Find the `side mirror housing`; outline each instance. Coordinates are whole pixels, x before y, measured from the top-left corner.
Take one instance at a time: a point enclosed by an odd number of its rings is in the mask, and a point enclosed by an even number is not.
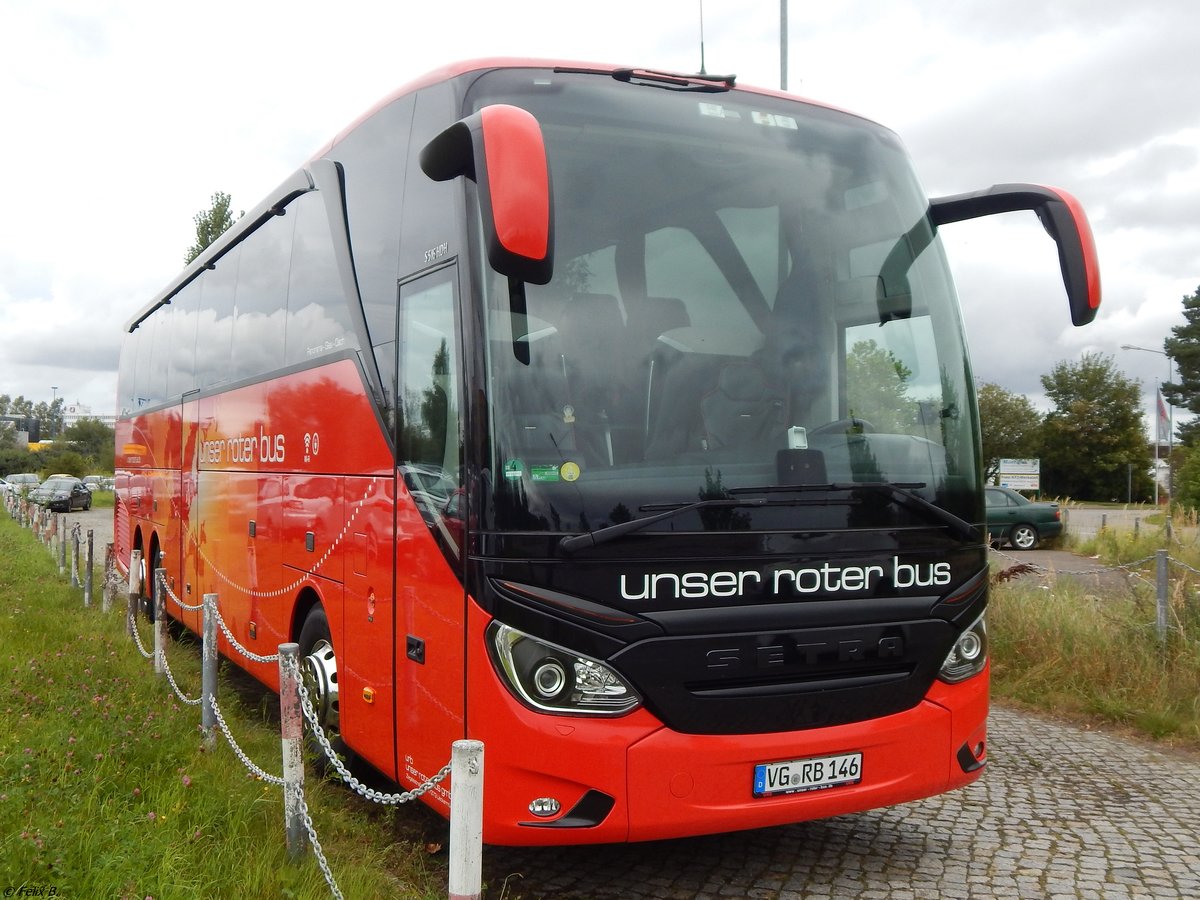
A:
[[[421,149],[420,166],[427,176],[436,181],[446,181],[462,175],[477,183],[488,261],[497,272],[519,280],[540,284],[549,283],[553,273],[553,221],[549,171],[542,131],[535,117],[526,110],[510,105],[490,105],[449,127]]]
[[[1079,326],[1089,323],[1094,319],[1101,300],[1099,265],[1093,236],[1085,214],[1077,199],[1061,189],[1029,184],[1003,184],[981,191],[930,199],[930,216],[935,226],[993,214],[1029,209],[1034,211],[1058,246],[1060,265],[1069,302],[1073,324]]]

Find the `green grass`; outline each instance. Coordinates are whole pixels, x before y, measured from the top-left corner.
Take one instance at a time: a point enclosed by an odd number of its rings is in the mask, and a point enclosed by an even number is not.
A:
[[[1161,644],[1156,629],[1155,561],[1145,562],[1163,542],[1159,531],[1117,532],[1109,530],[1076,549],[1108,566],[1133,566],[1143,577],[1131,579],[1125,587],[1092,588],[1063,577],[1047,583],[1026,580],[995,584],[988,616],[994,696],[1050,712],[1117,724],[1154,738],[1200,749],[1200,600],[1196,588],[1197,576],[1180,565],[1171,565],[1169,637]],[[1171,558],[1195,569],[1200,561],[1200,549],[1174,544],[1170,551]]]
[[[184,706],[125,636],[123,612],[82,608],[81,593],[58,575],[54,562],[28,532],[0,514],[0,717],[0,887],[53,887],[59,896],[120,898],[235,897],[329,897],[329,891],[313,856],[294,864],[286,856],[281,789],[250,777],[221,735],[211,753],[204,750],[199,727],[199,707]],[[318,782],[310,773],[306,786],[307,803],[339,887],[348,898],[445,896],[444,861],[428,857],[413,843],[394,839],[396,814],[360,800],[341,786]],[[279,732],[264,712],[276,700],[272,695],[231,689],[227,672],[217,693],[229,727],[250,758],[270,773],[281,771]],[[167,656],[184,692],[199,695],[199,645],[172,643]],[[149,629],[143,622],[143,640],[149,642]]]
[[[115,492],[107,490],[101,490],[92,492],[92,504],[93,508],[113,508],[115,503]]]

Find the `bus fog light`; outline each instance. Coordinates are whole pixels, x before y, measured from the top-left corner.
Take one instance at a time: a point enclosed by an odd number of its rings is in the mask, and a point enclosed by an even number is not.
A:
[[[553,713],[616,716],[624,715],[641,705],[641,697],[613,669],[601,662],[567,649],[533,637],[499,622],[493,622],[488,629],[488,649],[493,663],[509,690],[525,704],[540,711]]]
[[[529,811],[535,816],[545,818],[551,817],[558,814],[561,808],[560,802],[554,798],[539,798],[532,801],[529,805]]]
[[[987,639],[985,619],[982,615],[959,636],[941,668],[938,676],[942,681],[953,684],[963,681],[981,672],[985,667],[987,660]]]

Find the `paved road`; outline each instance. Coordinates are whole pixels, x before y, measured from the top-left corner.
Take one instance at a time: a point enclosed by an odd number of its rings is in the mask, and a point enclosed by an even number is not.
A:
[[[990,766],[981,780],[962,791],[899,807],[835,819],[731,835],[626,846],[542,850],[486,849],[485,874],[490,896],[510,898],[758,898],[776,900],[818,898],[1194,898],[1200,895],[1200,758],[1156,750],[1141,743],[1002,708],[991,711]]]

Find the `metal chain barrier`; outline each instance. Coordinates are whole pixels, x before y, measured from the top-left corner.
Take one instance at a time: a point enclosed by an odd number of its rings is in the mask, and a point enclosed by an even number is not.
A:
[[[279,662],[279,654],[265,655],[257,654],[240,644],[230,631],[220,614],[218,609],[217,614],[217,623],[220,629],[224,634],[231,645],[240,655],[254,662],[264,663]]]
[[[348,786],[365,799],[385,805],[400,805],[420,797],[447,778],[451,771],[451,766],[448,762],[439,772],[432,776],[425,782],[409,791],[398,793],[384,793],[363,785],[346,767],[332,745],[320,723],[312,704],[301,673],[297,673],[297,684],[304,716],[324,754],[339,776]]]
[[[203,697],[199,696],[194,699],[189,699],[182,691],[176,681],[168,663],[165,652],[162,659],[165,674],[169,683],[179,700],[186,705],[191,706],[197,706],[202,703]]]
[[[174,602],[181,610],[188,611],[198,611],[203,609],[203,603],[192,605],[184,603],[173,591],[167,583],[165,572],[155,569],[158,574],[157,584],[165,593],[168,599]]]
[[[306,803],[302,786],[298,785],[294,789],[294,796],[301,812],[302,820],[315,856],[332,895],[339,900],[345,900],[337,885],[322,848],[318,839],[314,825]]]
[[[137,628],[136,616],[129,616],[129,629],[138,650],[145,659],[154,659],[154,654],[146,650],[144,646]]]
[[[1200,571],[1178,560],[1172,559],[1171,562],[1176,565],[1190,572],[1195,575],[1200,576]]]
[[[216,699],[215,695],[210,695],[209,700],[219,728],[238,757],[251,773],[260,779],[274,785],[282,786],[284,782],[282,777],[271,775],[251,761],[232,736],[224,720]]]
[[[1038,564],[1025,561],[995,548],[991,548],[988,552],[992,555],[1025,567],[1042,577],[1059,574],[1078,576],[1098,575],[1116,571],[1120,571],[1131,577],[1148,583],[1152,583],[1136,568],[1154,561],[1156,557],[1152,555],[1136,561],[1112,566],[1098,565],[1088,569],[1065,571],[1052,570]]]

